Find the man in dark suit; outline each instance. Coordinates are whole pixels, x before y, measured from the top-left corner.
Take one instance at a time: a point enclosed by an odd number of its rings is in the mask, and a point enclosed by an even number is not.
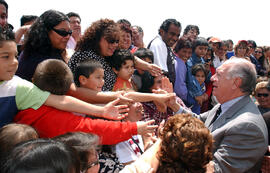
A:
[[[267,149],[268,139],[267,127],[258,109],[250,97],[251,92],[253,91],[256,84],[256,71],[254,65],[250,62],[241,58],[232,58],[223,63],[217,70],[215,75],[211,79],[213,82],[213,93],[219,102],[213,109],[205,113],[198,115],[193,114],[195,116],[204,122],[213,135],[214,142],[213,161],[208,165],[213,168],[215,172],[230,173],[240,173],[244,172],[249,173],[259,172],[263,156]],[[179,111],[176,113],[189,113],[178,105]]]

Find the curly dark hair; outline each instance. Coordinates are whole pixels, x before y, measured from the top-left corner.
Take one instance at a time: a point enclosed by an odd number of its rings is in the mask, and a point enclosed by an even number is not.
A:
[[[165,173],[163,172],[172,173],[180,173],[178,172],[187,173],[201,173],[205,172],[206,168],[206,164],[212,159],[212,150],[213,140],[211,135],[209,131],[205,126],[203,122],[198,119],[193,117],[189,114],[179,114],[169,118],[165,125],[163,130],[160,133],[162,142],[161,143],[160,151],[158,152],[159,164],[158,168],[157,173]]]
[[[90,27],[87,28],[83,36],[77,44],[76,49],[78,51],[84,51],[91,50],[100,55],[100,47],[99,43],[102,37],[109,41],[112,40],[119,40],[120,30],[118,24],[113,21],[114,20],[106,19],[100,19],[100,20],[93,22]]]
[[[69,21],[69,19],[64,13],[54,10],[48,10],[43,13],[32,25],[27,38],[23,49],[24,51],[24,58],[30,57],[32,54],[47,55],[52,55],[56,52],[60,52],[60,53],[64,50],[54,50],[56,49],[52,47],[52,44],[49,37],[49,31],[57,25],[63,21]]]

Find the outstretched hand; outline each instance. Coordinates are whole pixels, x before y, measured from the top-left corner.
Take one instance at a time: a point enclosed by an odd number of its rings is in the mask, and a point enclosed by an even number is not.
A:
[[[152,76],[158,76],[162,74],[162,70],[161,69],[158,65],[154,64],[149,64],[148,67],[149,68],[146,70],[150,72]]]
[[[119,120],[123,119],[128,115],[128,111],[129,111],[128,105],[117,105],[120,101],[119,97],[118,99],[115,100],[110,102],[104,106],[103,113],[103,118],[114,120]]]
[[[150,120],[148,121],[138,121],[137,124],[137,132],[138,134],[148,136],[149,133],[153,133],[158,127],[157,125],[151,125],[156,121],[154,120]]]

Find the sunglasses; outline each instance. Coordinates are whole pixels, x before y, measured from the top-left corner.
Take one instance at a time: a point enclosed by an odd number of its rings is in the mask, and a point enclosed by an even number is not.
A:
[[[65,36],[70,35],[71,37],[72,33],[72,30],[67,31],[62,29],[60,30],[53,28],[51,29],[59,35],[63,37],[67,37]]]
[[[111,44],[117,43],[118,45],[119,41],[120,40],[112,39],[108,39],[110,38],[106,39],[107,42]]]
[[[260,51],[255,51],[255,53],[263,53]]]
[[[257,93],[257,97],[268,97],[270,95],[267,93]]]

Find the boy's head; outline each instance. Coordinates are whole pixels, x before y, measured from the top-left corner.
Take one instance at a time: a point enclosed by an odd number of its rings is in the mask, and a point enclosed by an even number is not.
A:
[[[192,43],[190,41],[182,39],[179,39],[174,49],[174,51],[178,56],[181,59],[185,62],[191,57],[192,53]]]
[[[15,34],[9,29],[3,29],[1,26],[0,29],[0,81],[4,81],[11,80],[15,74],[16,70],[17,72],[18,65],[17,56],[18,52],[17,51],[17,47],[15,41]]]
[[[42,90],[48,91],[53,94],[60,95],[65,95],[70,88],[70,87],[73,82],[73,76],[71,71],[69,68],[63,61],[54,59],[49,59],[39,63],[39,64],[36,69],[32,79],[34,84]]]
[[[39,17],[35,15],[23,15],[20,20],[21,22],[21,26],[26,25],[30,25]]]
[[[206,72],[207,74],[204,64],[197,64],[193,66],[192,69],[192,75],[195,76],[196,79],[199,83],[201,85],[203,84],[207,75]]]
[[[136,56],[145,61],[149,63],[153,63],[154,56],[152,51],[150,49],[144,48],[139,48],[134,54],[134,56]]]
[[[91,89],[97,91],[101,91],[104,84],[104,70],[102,65],[100,62],[93,60],[88,60],[77,64],[74,75],[74,80],[77,86],[78,86]]]
[[[199,37],[194,41],[193,46],[193,51],[196,55],[197,56],[200,58],[205,56],[207,52],[208,47],[208,43],[206,39],[202,37]]]
[[[116,73],[117,77],[119,77],[126,80],[129,80],[134,72],[134,57],[130,52],[129,50],[123,49],[119,49],[121,50],[116,50],[110,60],[111,64],[112,67],[114,72]]]

